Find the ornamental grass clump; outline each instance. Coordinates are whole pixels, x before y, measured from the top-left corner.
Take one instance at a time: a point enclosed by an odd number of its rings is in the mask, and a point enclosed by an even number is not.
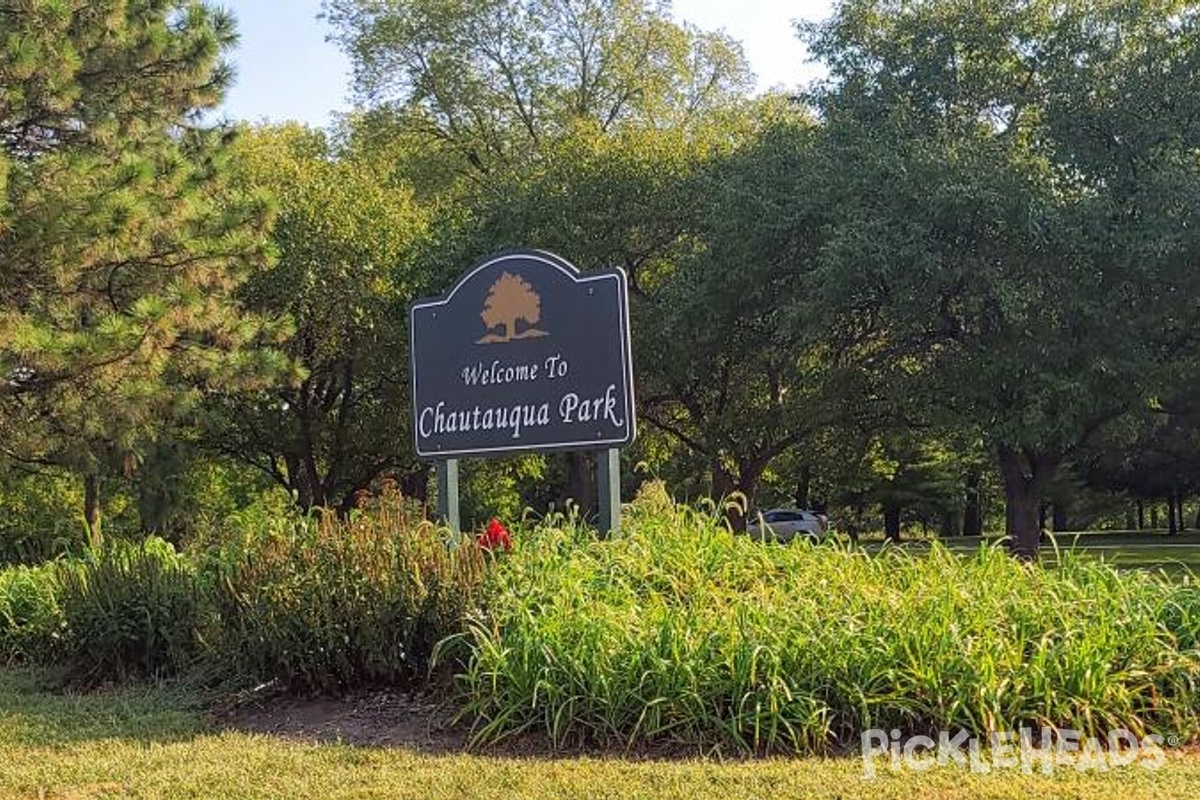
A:
[[[53,563],[55,600],[61,615],[61,635],[45,659],[63,664],[76,681],[95,683],[132,678],[162,677],[174,674],[193,664],[199,653],[198,631],[204,614],[204,601],[193,564],[163,539],[153,537],[136,544],[112,540],[86,552],[79,560]]]
[[[36,567],[14,566],[0,570],[0,663],[22,663],[49,659],[60,636],[63,623],[57,600],[56,565],[52,563]]]
[[[633,504],[620,537],[606,542],[576,529],[547,527],[522,533],[522,546],[493,571],[485,613],[471,619],[468,638],[472,654],[460,677],[465,717],[475,720],[476,739],[484,743],[527,730],[548,736],[554,743],[636,746],[678,743],[745,752],[820,753],[854,748],[866,729],[1001,731],[1042,725],[1102,734],[1115,727],[1192,739],[1198,730],[1200,597],[1193,582],[1174,583],[1159,574],[1125,573],[1063,553],[1055,566],[1026,566],[993,547],[963,557],[936,545],[927,554],[888,549],[874,555],[833,545],[766,545],[730,532],[717,514],[676,507],[658,496]]]
[[[311,517],[260,521],[261,527],[244,529],[212,555],[208,571],[218,619],[210,641],[212,663],[241,680],[276,681],[292,689],[307,691],[339,691],[366,683],[402,685],[427,679],[430,653],[437,642],[461,631],[464,617],[475,604],[484,573],[484,556],[470,539],[454,540],[446,531],[423,521],[394,494],[389,494],[344,520],[331,513]]]

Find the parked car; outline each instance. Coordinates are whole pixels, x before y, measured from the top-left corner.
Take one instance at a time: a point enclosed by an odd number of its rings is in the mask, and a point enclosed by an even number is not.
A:
[[[754,538],[765,541],[767,540],[785,543],[790,541],[798,535],[811,537],[817,539],[822,538],[828,529],[828,518],[822,513],[807,510],[793,509],[773,509],[751,515],[747,522],[747,532]]]

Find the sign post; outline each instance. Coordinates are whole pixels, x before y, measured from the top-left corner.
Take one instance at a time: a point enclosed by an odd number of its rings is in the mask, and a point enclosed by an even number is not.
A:
[[[621,516],[620,505],[620,451],[616,448],[610,448],[596,453],[596,469],[598,484],[599,512],[599,526],[601,531],[609,535],[617,535],[620,531]]]
[[[454,534],[461,532],[461,523],[459,511],[459,488],[458,459],[441,459],[436,462],[436,479],[438,491],[437,521],[449,527]]]
[[[416,302],[410,316],[414,442],[418,456],[438,461],[439,517],[457,530],[457,458],[468,456],[496,456],[526,452],[589,450],[597,454],[602,529],[608,533],[620,529],[619,450],[636,436],[626,277],[619,268],[582,273],[561,258],[541,251],[521,250],[497,254],[475,264],[444,296]]]

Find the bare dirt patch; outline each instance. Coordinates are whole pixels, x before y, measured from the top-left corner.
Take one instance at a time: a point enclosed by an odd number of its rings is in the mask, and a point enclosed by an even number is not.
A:
[[[297,741],[372,747],[399,747],[435,755],[470,752],[479,755],[523,759],[550,760],[579,757],[612,758],[635,761],[690,760],[698,758],[745,760],[745,753],[722,753],[721,748],[708,748],[694,744],[664,743],[626,747],[619,743],[554,743],[542,733],[527,732],[507,737],[496,743],[472,744],[470,723],[453,723],[454,706],[443,698],[384,689],[335,697],[296,697],[267,688],[228,699],[222,708],[209,712],[214,725],[230,730],[269,735]]]
[[[212,713],[213,721],[220,727],[246,732],[267,734],[295,740],[368,746],[396,746],[437,753],[460,752],[468,748],[469,730],[467,726],[452,724],[453,709],[435,698],[389,690],[378,690],[337,697],[304,698],[260,691],[255,697],[244,697]]]

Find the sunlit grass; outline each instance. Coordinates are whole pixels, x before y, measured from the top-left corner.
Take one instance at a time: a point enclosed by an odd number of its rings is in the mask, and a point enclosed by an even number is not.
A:
[[[724,800],[745,798],[862,797],[980,798],[1013,799],[1031,796],[1089,798],[1192,798],[1200,779],[1200,757],[1170,753],[1166,765],[1155,772],[1132,766],[1108,773],[1061,769],[1048,776],[1015,773],[973,774],[959,767],[891,773],[881,765],[877,778],[865,780],[860,758],[813,758],[723,762],[697,759],[658,761],[588,757],[508,757],[458,753],[436,755],[403,748],[371,748],[304,742],[219,730],[194,710],[197,701],[181,691],[130,687],[85,695],[61,694],[38,689],[35,674],[0,669],[0,798],[383,798],[418,799],[499,797],[538,800],[553,798],[717,798]]]

